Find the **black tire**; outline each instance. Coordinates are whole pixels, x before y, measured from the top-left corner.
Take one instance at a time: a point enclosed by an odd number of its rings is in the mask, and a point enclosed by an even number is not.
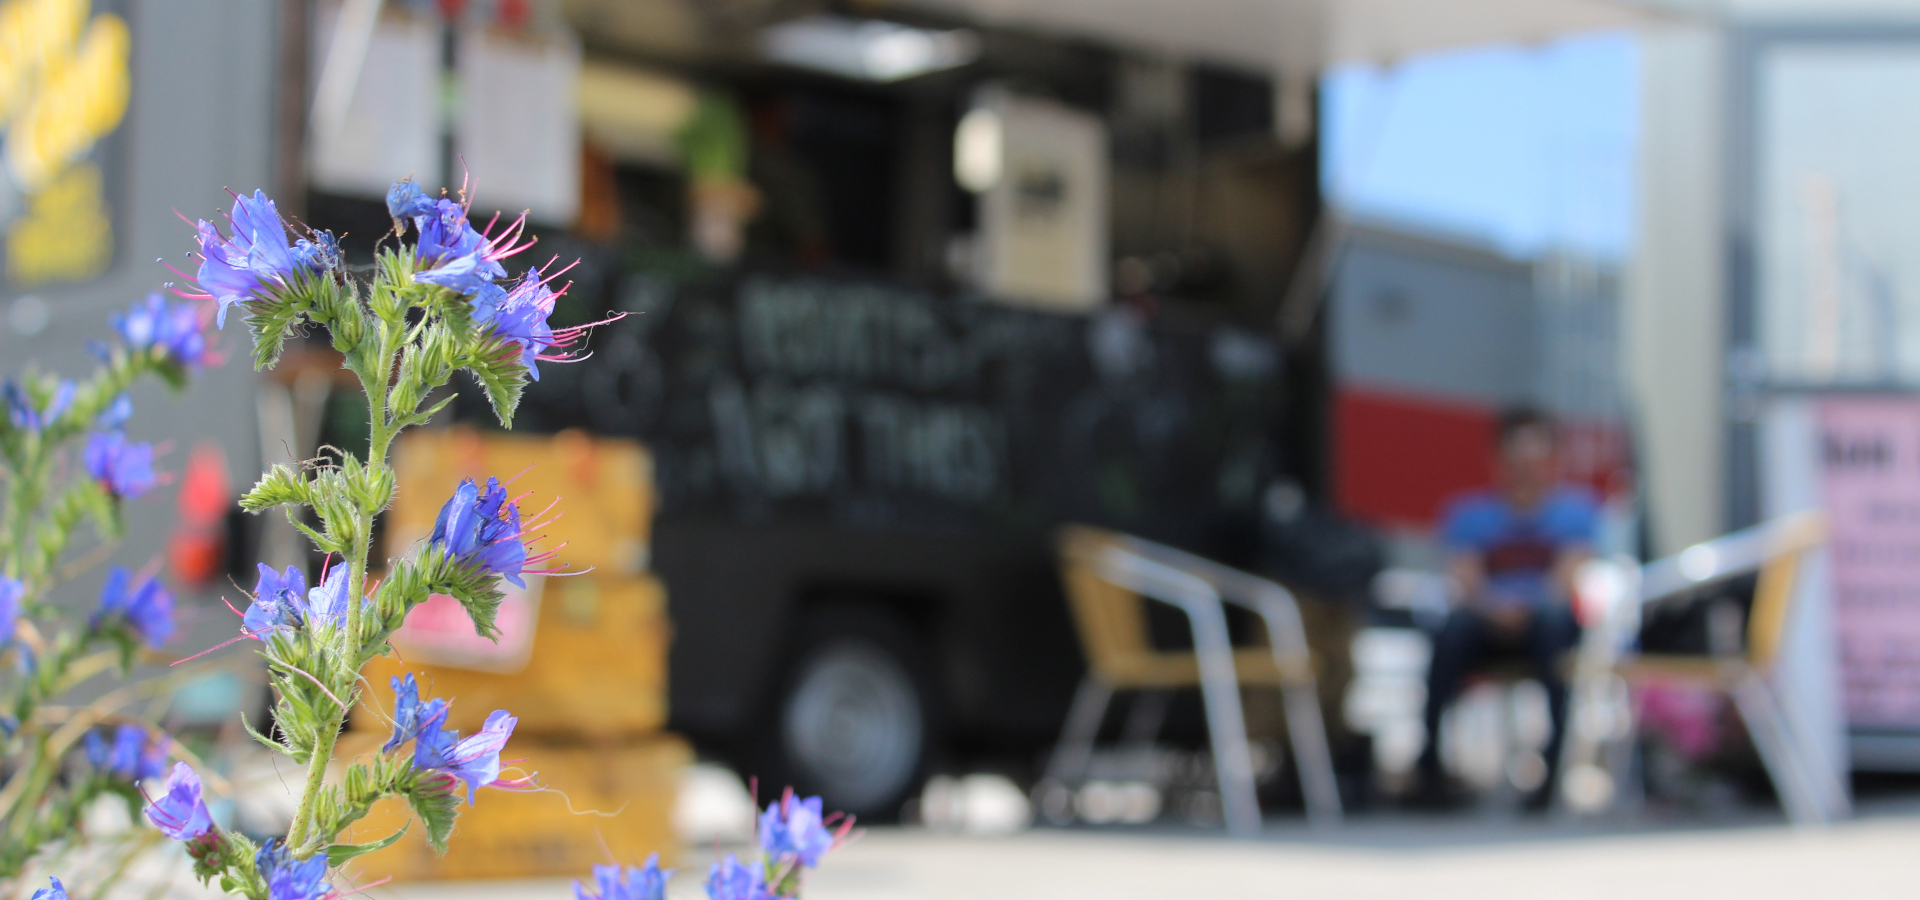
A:
[[[937,721],[924,644],[903,619],[882,607],[850,604],[823,607],[808,613],[796,634],[792,661],[777,684],[757,749],[762,805],[788,784],[803,795],[821,794],[828,809],[847,812],[869,821],[883,822],[898,819],[904,801],[923,783],[936,741]]]

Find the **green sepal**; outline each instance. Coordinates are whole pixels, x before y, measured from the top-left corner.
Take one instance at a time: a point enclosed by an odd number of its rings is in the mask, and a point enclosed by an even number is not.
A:
[[[267,735],[252,727],[244,711],[240,713],[243,728],[251,737],[268,749],[281,754],[290,756],[294,753],[287,745]]]
[[[442,772],[416,770],[415,777],[409,781],[403,792],[410,806],[425,828],[428,844],[439,854],[446,853],[446,843],[452,832],[458,813],[462,791],[455,776]]]
[[[254,339],[253,361],[256,371],[264,371],[277,364],[287,339],[298,332],[304,319],[325,324],[340,292],[340,285],[327,276],[302,273],[294,276],[292,282],[276,289],[271,289],[243,304],[247,312],[247,322]]]
[[[311,489],[306,479],[290,466],[276,463],[240,501],[241,508],[255,514],[280,505],[305,506],[311,503]]]
[[[521,361],[523,353],[519,344],[496,335],[490,335],[478,341],[462,362],[462,367],[468,370],[484,388],[497,419],[503,428],[510,428],[514,414],[529,376],[529,369]]]

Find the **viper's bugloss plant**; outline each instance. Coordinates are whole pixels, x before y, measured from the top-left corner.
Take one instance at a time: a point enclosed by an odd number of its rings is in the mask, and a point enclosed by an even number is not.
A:
[[[208,806],[201,777],[187,761],[176,761],[158,785],[171,746],[164,736],[132,728],[75,731],[65,743],[84,743],[90,790],[144,791],[146,821],[182,846],[200,880],[251,900],[323,900],[336,894],[337,866],[393,843],[411,826],[356,844],[339,838],[385,797],[406,801],[431,847],[444,851],[462,806],[479,802],[479,788],[532,789],[534,777],[500,758],[518,720],[498,709],[471,735],[447,728],[448,700],[422,697],[413,675],[393,679],[392,733],[380,748],[329,777],[346,714],[364,695],[360,673],[374,657],[392,652],[390,639],[413,609],[437,594],[460,602],[480,636],[494,637],[503,581],[522,586],[524,573],[557,573],[550,553],[530,550],[532,525],[498,479],[463,482],[445,502],[432,532],[370,579],[373,521],[394,501],[397,479],[386,458],[398,433],[429,420],[453,399],[444,389],[456,369],[471,373],[503,426],[510,426],[522,390],[542,362],[571,361],[591,325],[555,331],[545,322],[559,292],[538,268],[507,284],[504,260],[527,248],[521,219],[502,229],[473,227],[468,204],[402,180],[387,195],[398,241],[382,241],[365,273],[347,269],[332,234],[291,228],[264,193],[236,197],[227,227],[197,222],[199,265],[178,296],[201,304],[191,321],[173,301],[150,297],[115,322],[122,343],[101,349],[106,373],[85,384],[37,376],[2,389],[8,412],[0,443],[8,467],[0,603],[0,644],[26,678],[0,729],[11,747],[46,730],[30,717],[36,705],[66,684],[46,673],[85,669],[72,659],[92,641],[114,642],[123,664],[172,635],[172,600],[158,582],[114,570],[97,610],[61,644],[26,623],[79,517],[90,514],[107,535],[118,535],[118,504],[153,485],[151,450],[126,440],[124,391],[133,376],[151,370],[177,382],[206,361],[205,325],[237,307],[246,315],[257,370],[275,366],[288,339],[321,328],[367,396],[371,422],[367,450],[270,468],[240,502],[252,514],[277,509],[331,561],[314,585],[296,566],[280,572],[262,564],[234,640],[257,640],[274,694],[274,723],[265,733],[244,722],[254,739],[305,769],[287,833],[260,841],[218,825]],[[820,798],[797,799],[790,789],[758,818],[760,857],[744,864],[731,856],[711,868],[706,887],[713,900],[798,898],[805,872],[848,838],[852,817],[823,815]],[[655,856],[642,868],[597,867],[594,887],[577,886],[579,900],[662,900],[668,876]],[[84,463],[56,504],[42,496],[57,467],[47,451],[85,437]],[[24,793],[52,777],[17,772],[0,791],[0,813],[23,808]],[[77,792],[53,825],[63,829],[85,796]],[[35,896],[65,900],[58,879]]]
[[[545,321],[559,292],[537,269],[507,284],[504,260],[527,248],[522,219],[500,229],[473,227],[465,200],[431,194],[404,180],[388,194],[395,232],[376,247],[372,266],[362,273],[344,266],[332,234],[290,227],[264,192],[237,196],[226,225],[197,222],[197,268],[179,295],[207,302],[221,320],[236,307],[246,316],[258,370],[275,366],[287,341],[315,327],[323,330],[366,394],[371,421],[365,454],[343,451],[308,464],[272,466],[240,502],[251,513],[279,509],[331,562],[313,585],[297,566],[278,571],[262,564],[238,629],[259,644],[275,696],[273,728],[249,733],[305,770],[288,833],[262,842],[222,828],[209,816],[199,777],[187,763],[177,764],[146,810],[149,821],[184,846],[200,879],[252,900],[316,900],[333,892],[332,868],[398,840],[401,831],[356,844],[338,838],[387,796],[406,800],[431,846],[443,851],[463,802],[472,805],[480,788],[529,788],[533,778],[500,759],[517,719],[497,710],[475,734],[445,728],[448,706],[444,699],[422,699],[413,677],[393,680],[393,735],[379,750],[328,778],[344,717],[364,692],[359,674],[372,658],[391,652],[389,640],[411,610],[437,593],[461,602],[480,636],[494,637],[502,580],[521,586],[523,572],[553,573],[549,553],[529,552],[529,527],[500,481],[466,482],[447,500],[434,533],[385,565],[376,584],[369,556],[375,518],[395,500],[395,476],[386,459],[398,433],[429,420],[452,400],[445,387],[457,369],[479,382],[501,424],[509,427],[522,390],[542,362],[570,360],[586,328],[552,330]],[[89,450],[88,463],[111,497],[129,496],[144,486],[144,458],[108,437]],[[119,582],[102,616],[136,640],[152,640],[151,604],[140,591]],[[168,348],[187,345],[165,311],[139,308],[120,325],[127,341]],[[64,402],[55,388],[44,388],[19,404],[23,421]],[[115,766],[123,755],[104,747],[102,757]]]
[[[117,691],[76,708],[65,704],[74,687],[116,667],[124,675],[143,654],[161,648],[175,632],[172,596],[160,581],[116,568],[109,574],[94,611],[77,614],[50,600],[50,591],[80,575],[122,536],[122,505],[160,484],[153,446],[127,436],[133,408],[127,392],[141,379],[153,376],[178,388],[212,359],[208,331],[214,317],[213,305],[170,299],[156,292],[113,320],[118,340],[94,344],[98,367],[82,379],[63,379],[30,367],[0,384],[7,415],[0,419],[0,882],[18,875],[27,862],[49,844],[81,836],[81,812],[98,798],[119,795],[136,811],[144,804],[137,782],[157,777],[172,750],[170,740],[150,724],[121,713],[131,694]],[[65,896],[58,881],[40,893]]]

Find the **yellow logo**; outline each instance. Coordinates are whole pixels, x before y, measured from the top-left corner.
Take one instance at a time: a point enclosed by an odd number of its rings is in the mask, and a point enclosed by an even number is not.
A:
[[[109,12],[90,17],[90,0],[5,0],[0,3],[0,181],[0,227],[6,228],[7,278],[18,285],[85,281],[103,272],[112,256],[113,236],[98,163],[88,158],[98,141],[115,130],[125,118],[130,96],[131,33],[124,19]]]

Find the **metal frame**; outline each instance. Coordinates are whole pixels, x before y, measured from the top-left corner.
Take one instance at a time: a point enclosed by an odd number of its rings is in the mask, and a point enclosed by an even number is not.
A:
[[[1711,651],[1719,676],[1747,730],[1792,822],[1819,825],[1850,815],[1851,806],[1846,787],[1831,769],[1819,764],[1821,753],[1810,733],[1778,699],[1767,679],[1768,672],[1750,663],[1736,629],[1709,626]],[[1637,567],[1627,566],[1625,602],[1616,603],[1598,627],[1590,628],[1579,652],[1574,701],[1597,694],[1589,689],[1601,678],[1612,676],[1618,664],[1632,659],[1622,648],[1637,630],[1642,607],[1677,593],[1761,569],[1804,524],[1799,515],[1776,520],[1689,547],[1684,553]],[[1574,729],[1563,749],[1563,772],[1581,761],[1602,759],[1605,747]],[[1623,742],[1630,743],[1638,725],[1632,718]],[[1818,547],[1793,547],[1783,552],[1804,554]],[[1569,709],[1569,723],[1577,721],[1578,709]],[[1804,567],[1795,577],[1806,578]]]
[[[1310,822],[1317,826],[1337,825],[1343,816],[1304,629],[1294,596],[1281,585],[1159,544],[1119,535],[1094,564],[1100,579],[1183,611],[1191,623],[1206,716],[1227,829],[1233,836],[1257,836],[1261,820],[1225,609],[1228,602],[1258,614],[1266,625],[1274,660],[1282,675],[1282,691],[1289,732]],[[1094,741],[1116,689],[1091,672],[1080,685],[1046,775],[1062,784],[1078,780],[1090,765]],[[1158,728],[1158,716],[1151,705],[1127,725],[1129,743],[1147,742]]]

